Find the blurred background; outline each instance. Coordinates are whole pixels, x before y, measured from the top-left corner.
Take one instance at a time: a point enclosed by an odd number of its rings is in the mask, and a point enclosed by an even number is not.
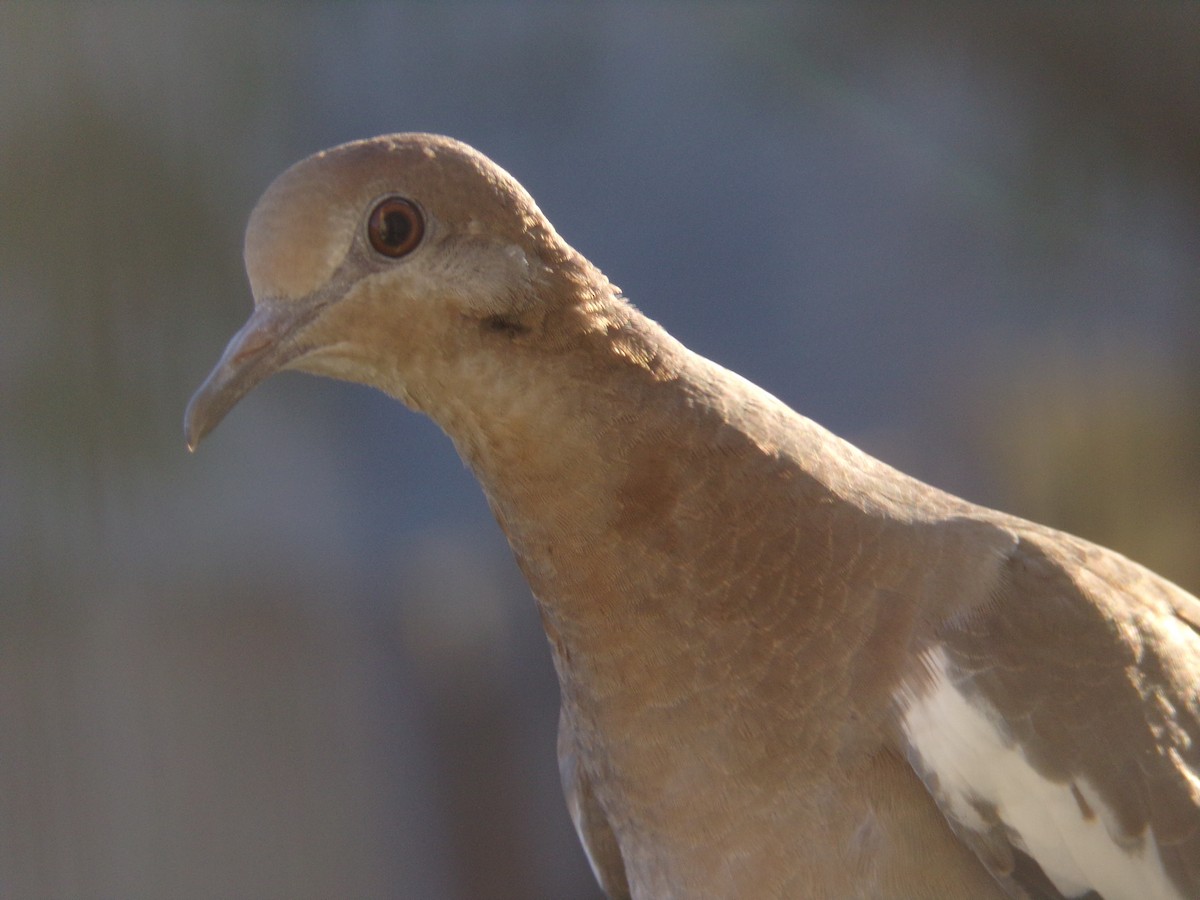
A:
[[[248,396],[194,458],[180,436],[184,405],[251,307],[239,257],[244,220],[261,190],[289,163],[335,142],[398,130],[442,131],[473,143],[521,179],[562,234],[675,335],[887,461],[949,490],[1110,544],[1196,591],[1200,572],[1200,7],[1193,3],[1115,4],[242,4],[49,4],[0,2],[0,897],[26,898],[598,898],[561,800],[554,754],[557,690],[534,606],[476,487],[437,428],[368,390],[286,374]]]

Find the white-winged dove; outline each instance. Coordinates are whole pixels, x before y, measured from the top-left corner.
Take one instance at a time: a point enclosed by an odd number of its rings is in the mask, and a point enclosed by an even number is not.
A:
[[[599,882],[610,897],[655,898],[1200,898],[1200,600],[1120,555],[1060,532],[968,503],[914,480],[859,451],[735,374],[689,351],[635,309],[595,267],[563,241],[517,181],[478,152],[444,136],[401,134],[343,145],[295,164],[272,184],[251,215],[244,250],[256,308],[188,407],[185,432],[192,448],[250,388],[277,370],[296,369],[375,386],[438,422],[476,475],[540,606],[561,685],[560,762],[568,806]]]

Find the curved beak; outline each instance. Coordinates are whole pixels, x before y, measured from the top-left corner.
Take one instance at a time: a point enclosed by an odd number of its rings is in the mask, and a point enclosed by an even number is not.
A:
[[[243,327],[233,336],[215,367],[192,397],[185,412],[184,429],[188,450],[194,451],[202,439],[215,428],[236,403],[253,388],[303,353],[306,347],[296,340],[297,334],[320,312],[321,304],[267,303],[258,306]]]

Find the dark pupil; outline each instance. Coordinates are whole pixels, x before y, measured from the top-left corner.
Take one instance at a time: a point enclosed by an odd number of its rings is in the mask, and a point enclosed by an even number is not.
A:
[[[383,218],[384,229],[383,242],[387,245],[394,246],[403,244],[408,238],[412,230],[411,222],[408,216],[402,212],[394,211],[385,214]]]

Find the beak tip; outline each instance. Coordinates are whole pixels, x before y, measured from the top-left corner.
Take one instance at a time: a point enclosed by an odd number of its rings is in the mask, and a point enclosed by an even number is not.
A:
[[[247,322],[230,340],[216,366],[190,399],[185,412],[183,425],[184,437],[188,451],[194,453],[205,436],[215,429],[229,411],[246,393],[297,355],[297,344],[288,337],[306,324],[321,307],[299,309],[258,306]]]
[[[194,433],[190,422],[185,421],[184,431],[185,445],[189,454],[195,453],[200,441],[200,436]]]
[[[183,433],[186,447],[189,453],[194,453],[202,440],[211,429],[211,425],[207,421],[208,417],[203,414],[206,404],[198,401],[204,393],[203,387],[190,401],[185,412],[183,426]]]

